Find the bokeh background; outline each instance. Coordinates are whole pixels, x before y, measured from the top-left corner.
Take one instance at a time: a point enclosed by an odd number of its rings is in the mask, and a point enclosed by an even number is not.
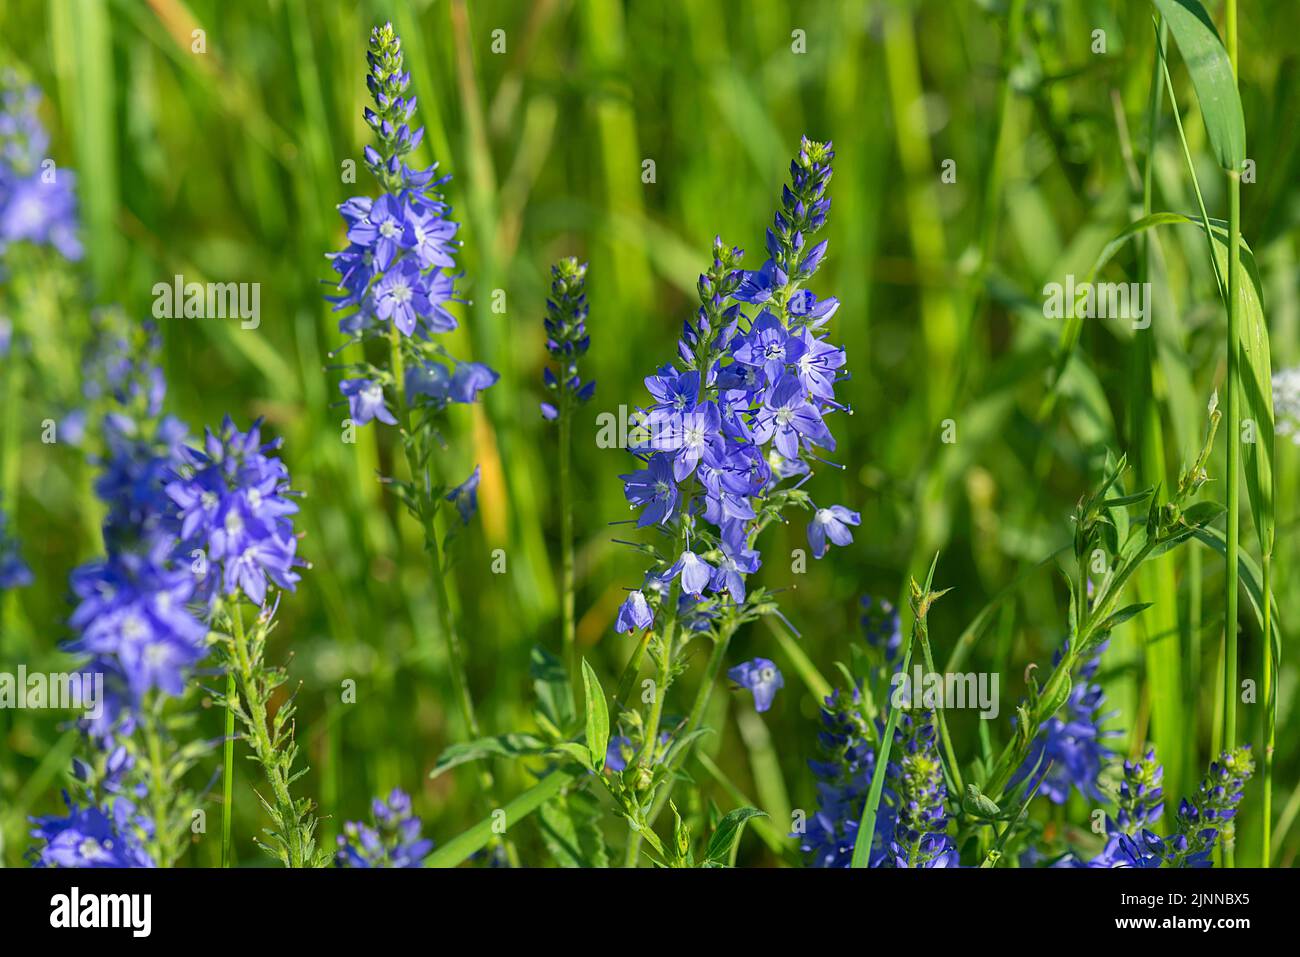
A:
[[[631,640],[612,631],[623,588],[641,582],[639,556],[613,542],[628,514],[619,479],[628,455],[596,446],[597,416],[643,401],[642,377],[670,358],[715,234],[749,249],[753,268],[801,133],[835,142],[829,254],[813,288],[842,300],[831,335],[847,347],[852,378],[841,389],[854,414],[837,418],[837,464],[813,478],[813,498],[861,510],[855,543],[794,574],[790,554],[805,543],[801,525],[769,531],[760,581],[777,588],[806,663],[766,624],[746,626],[731,657],[773,657],[788,679],[772,711],[757,717],[747,695],[717,695],[704,748],[742,792],[783,826],[793,808],[812,809],[818,702],[809,666],[834,684],[860,638],[858,600],[866,593],[896,601],[937,550],[936,586],[953,588],[931,615],[937,657],[1023,574],[981,625],[968,668],[1000,673],[1003,715],[987,732],[1005,741],[1027,662],[1047,663],[1065,635],[1065,592],[1054,570],[1034,566],[1070,540],[1069,509],[1098,479],[1105,450],[1126,451],[1138,419],[1155,421],[1167,481],[1200,443],[1207,399],[1224,377],[1224,319],[1198,231],[1162,233],[1152,388],[1133,389],[1134,334],[1120,323],[1090,322],[1051,416],[1038,416],[1061,326],[1042,313],[1043,284],[1085,274],[1105,242],[1136,216],[1154,38],[1146,3],[1029,0],[1020,43],[1008,46],[1006,1],[484,0],[6,0],[0,11],[0,55],[43,87],[54,158],[77,173],[87,257],[76,289],[45,313],[53,366],[7,421],[6,504],[38,583],[6,598],[3,660],[66,668],[67,573],[99,552],[98,514],[78,449],[40,443],[40,421],[72,406],[89,306],[113,302],[146,319],[156,281],[260,282],[261,328],[220,320],[163,320],[169,409],[197,430],[229,413],[241,424],[263,415],[306,499],[298,523],[312,569],[284,603],[270,652],[301,683],[299,733],[311,770],[300,786],[321,804],[326,840],[394,785],[412,791],[427,834],[440,843],[477,821],[471,768],[427,779],[439,751],[463,737],[435,630],[418,529],[376,478],[395,471],[393,436],[366,426],[349,446],[329,352],[342,342],[323,296],[327,253],[344,244],[337,203],[372,186],[342,182],[343,163],[362,160],[365,44],[370,27],[390,17],[401,35],[427,136],[417,158],[440,161],[462,230],[465,306],[451,350],[501,371],[482,405],[457,408],[447,475],[482,465],[481,513],[463,540],[453,590],[483,724],[493,732],[531,729],[530,647],[559,648],[555,432],[538,415],[548,265],[564,254],[588,259],[593,400],[576,427],[579,644],[607,681],[623,666]],[[1102,670],[1121,754],[1156,736],[1169,767],[1167,794],[1189,792],[1209,757],[1222,607],[1222,560],[1196,545],[1167,560],[1152,612],[1117,632]],[[1300,7],[1279,2],[1242,5],[1241,84],[1256,183],[1243,187],[1243,230],[1261,265],[1276,369],[1297,363],[1300,134],[1294,119]],[[0,745],[0,811],[6,864],[20,863],[28,814],[54,810],[76,738],[50,712],[11,712]],[[1300,844],[1291,623],[1300,608],[1294,543],[1297,450],[1280,439],[1276,587],[1283,641],[1275,809],[1278,863],[1291,864]],[[1210,214],[1226,216],[1225,182],[1210,158],[1191,89],[1176,53],[1170,63]],[[1166,105],[1155,164],[1156,208],[1193,212],[1193,198]],[[236,781],[238,858],[260,864],[250,836],[264,823],[248,788],[252,765]],[[1252,785],[1240,816],[1239,862],[1258,859],[1258,788]],[[1259,680],[1260,632],[1244,602],[1241,677]],[[971,713],[952,715],[959,754],[974,756],[981,728]],[[532,781],[524,765],[497,764],[500,791],[512,796]],[[1263,705],[1242,705],[1240,733],[1260,747]],[[219,828],[211,826],[189,863],[215,863]],[[1176,724],[1152,730],[1153,704],[1174,695]],[[675,689],[667,711],[686,711],[698,666]],[[741,863],[778,862],[759,841],[745,841]],[[1110,267],[1109,279],[1132,279],[1132,248]],[[1088,807],[1075,803],[1057,818],[1086,826]],[[357,681],[357,703],[341,703],[343,680]],[[492,550],[504,549],[506,573],[491,574]],[[955,422],[957,442],[940,442],[943,419]],[[955,161],[955,183],[940,181],[943,161]],[[217,736],[221,717],[211,708],[203,728]],[[1222,434],[1210,473],[1222,476]],[[733,796],[702,779],[724,807]]]

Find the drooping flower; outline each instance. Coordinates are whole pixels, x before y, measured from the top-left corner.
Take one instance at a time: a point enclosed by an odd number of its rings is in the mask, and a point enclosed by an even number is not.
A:
[[[769,710],[775,697],[776,692],[784,686],[784,678],[773,661],[763,658],[756,658],[729,669],[728,677],[742,687],[752,692],[756,712],[765,712]]]
[[[405,792],[395,788],[386,800],[374,799],[372,806],[373,827],[360,822],[347,822],[344,827],[344,834],[339,836],[335,862],[338,867],[351,868],[418,868],[433,848],[432,840],[421,838],[421,820],[412,813],[411,799]]]
[[[345,379],[340,384],[340,391],[348,400],[351,419],[358,425],[364,425],[375,419],[394,426],[397,422],[385,403],[383,388],[379,382],[366,379]]]
[[[653,623],[653,615],[643,593],[639,590],[632,590],[621,606],[617,617],[616,628],[617,633],[630,633],[635,630],[644,630],[650,628]]]
[[[858,526],[860,522],[860,514],[839,505],[835,505],[827,508],[817,508],[808,526],[807,535],[814,558],[822,558],[829,549],[828,542],[841,546],[849,545],[853,541],[849,526]]]
[[[469,477],[463,482],[448,493],[446,499],[454,504],[460,517],[462,524],[468,525],[469,521],[477,510],[477,490],[480,482],[481,468],[477,464]]]

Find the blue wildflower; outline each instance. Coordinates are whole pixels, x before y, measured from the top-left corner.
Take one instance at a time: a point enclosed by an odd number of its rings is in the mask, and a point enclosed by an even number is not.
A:
[[[396,787],[385,800],[375,798],[372,805],[373,827],[356,821],[344,825],[344,834],[338,837],[338,849],[335,859],[336,866],[347,868],[418,868],[433,848],[433,842],[420,836],[422,824],[419,818],[412,813],[411,798]]]
[[[1174,867],[1212,867],[1211,856],[1217,842],[1231,843],[1234,836],[1235,815],[1247,781],[1253,774],[1255,768],[1250,746],[1246,745],[1223,753],[1211,763],[1194,798],[1181,801],[1176,817],[1176,832],[1167,839],[1167,863]]]
[[[585,325],[588,309],[585,293],[586,264],[568,256],[553,265],[550,295],[546,304],[547,313],[544,323],[547,336],[546,349],[556,363],[556,369],[546,368],[543,378],[545,387],[556,396],[556,402],[542,402],[541,407],[543,418],[554,421],[573,403],[585,403],[594,395],[595,381],[583,382],[578,373],[578,360],[587,352],[590,342]]]
[[[372,30],[367,57],[367,86],[375,104],[363,114],[377,141],[365,149],[365,163],[378,181],[381,195],[351,197],[339,207],[347,233],[348,247],[328,257],[337,277],[336,294],[327,297],[342,314],[340,330],[354,339],[387,338],[394,329],[396,354],[388,376],[376,377],[365,364],[354,364],[355,374],[341,385],[354,421],[397,423],[389,409],[416,406],[439,412],[450,401],[469,403],[497,380],[497,374],[482,363],[458,363],[430,341],[433,336],[455,330],[458,322],[447,306],[457,299],[454,274],[458,227],[440,190],[449,178],[436,175],[436,166],[413,170],[405,160],[423,139],[423,127],[411,126],[417,102],[407,95],[411,75],[404,69],[401,44],[390,23]],[[389,405],[383,393],[388,387],[397,391],[399,401]],[[405,366],[405,374],[398,374],[398,364]]]
[[[394,425],[398,423],[385,404],[383,388],[379,382],[367,379],[345,379],[340,384],[340,391],[348,400],[351,419],[358,425],[364,425],[375,419],[387,424]]]
[[[4,511],[0,508],[0,591],[26,586],[32,583],[33,577],[30,569],[22,559],[18,540],[7,533],[7,518]]]
[[[152,868],[155,863],[143,846],[153,831],[149,821],[136,813],[134,804],[123,796],[110,799],[105,809],[93,806],[79,807],[65,792],[63,796],[68,810],[67,815],[32,818],[32,837],[44,843],[31,849],[29,856],[34,867],[45,868]]]
[[[784,685],[784,678],[773,661],[763,658],[756,658],[729,669],[728,677],[742,687],[752,692],[756,712],[765,712],[770,709],[776,694]]]
[[[829,548],[827,541],[836,545],[844,546],[852,543],[852,535],[847,526],[859,526],[860,515],[838,504],[825,508],[817,508],[807,530],[807,536],[814,557],[819,559],[825,555]]]
[[[888,772],[892,787],[889,798],[896,811],[896,822],[889,850],[889,860],[893,867],[943,868],[961,866],[954,840],[946,833],[947,823],[946,805],[947,795],[942,762],[938,750],[934,711],[902,712],[895,734],[895,743]]]
[[[182,540],[204,551],[210,561],[221,569],[220,580],[209,583],[228,596],[240,591],[258,606],[265,601],[268,581],[292,591],[299,578],[294,569],[304,563],[295,555],[297,541],[290,517],[298,508],[289,489],[288,469],[279,457],[268,454],[279,447],[279,441],[262,444],[259,419],[247,432],[240,432],[229,417],[225,418],[218,432],[206,431],[204,449],[185,448],[182,452],[185,463],[166,486],[166,492],[176,507]]]
[[[632,590],[621,606],[617,617],[616,628],[617,633],[630,633],[635,630],[647,630],[653,625],[653,613],[650,608],[643,593],[639,590]]]
[[[51,246],[66,259],[78,260],[84,252],[77,234],[78,226],[73,172],[55,168],[48,155],[49,138],[35,111],[41,95],[36,87],[22,84],[13,70],[5,70],[0,76],[0,256],[9,244],[20,242]]]
[[[865,595],[859,600],[863,611],[860,621],[868,644],[882,653],[887,668],[900,656],[902,641],[900,618],[897,610],[891,602]]]
[[[807,496],[787,496],[783,483],[809,474],[817,450],[834,450],[836,443],[826,417],[843,408],[833,395],[845,361],[843,350],[825,341],[823,327],[839,303],[832,298],[820,300],[802,287],[822,263],[826,243],[809,244],[826,220],[833,148],[804,138],[791,168],[791,179],[767,236],[768,261],[754,273],[738,268],[744,252],[715,239],[712,265],[698,279],[699,309],[683,326],[676,364],[663,364],[645,382],[651,403],[638,413],[638,427],[629,448],[638,458],[639,468],[621,475],[626,498],[638,512],[637,527],[670,526],[679,543],[659,569],[662,580],[679,579],[695,606],[705,590],[713,595],[707,614],[716,617],[727,598],[738,608],[747,601],[746,579],[763,565],[755,539],[791,500],[809,507]],[[860,517],[843,506],[815,510],[808,537],[819,558],[830,543],[847,544]],[[761,304],[752,317],[743,310],[749,304]]]
[[[1114,755],[1104,740],[1120,732],[1103,730],[1102,726],[1115,712],[1103,712],[1106,697],[1100,685],[1092,682],[1107,644],[1103,642],[1079,668],[1069,697],[1061,712],[1047,719],[1041,724],[1027,757],[1012,779],[1012,787],[1033,775],[1032,784],[1054,804],[1064,804],[1072,787],[1091,800],[1105,800],[1098,783],[1101,771]],[[1065,649],[1057,653],[1055,660],[1060,662]]]
[[[477,509],[477,490],[480,482],[481,470],[477,464],[469,477],[462,483],[447,494],[446,499],[454,504],[460,517],[462,524],[467,525]]]
[[[800,846],[811,867],[846,868],[850,866],[862,815],[875,767],[876,744],[883,728],[878,724],[873,728],[861,711],[861,693],[855,689],[849,697],[837,689],[825,699],[821,712],[822,728],[818,736],[819,757],[808,762],[817,779],[817,810],[807,822]],[[882,798],[868,861],[869,867],[880,867],[885,863],[893,837],[895,816],[893,806]]]

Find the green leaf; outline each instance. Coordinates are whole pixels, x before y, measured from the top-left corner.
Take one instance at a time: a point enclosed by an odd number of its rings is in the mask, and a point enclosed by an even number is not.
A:
[[[498,736],[485,738],[450,746],[441,753],[429,775],[431,779],[436,778],[457,766],[469,762],[491,757],[514,758],[545,753],[551,748],[548,743],[532,735],[523,733],[511,733]]]
[[[586,739],[592,766],[597,770],[603,769],[608,746],[610,723],[606,699],[598,677],[584,657],[582,663],[586,711]]]
[[[766,813],[753,807],[746,806],[729,812],[719,823],[710,839],[705,856],[706,862],[714,866],[728,866],[732,852],[740,837],[745,823],[754,817],[767,817]]]
[[[1272,368],[1269,336],[1263,309],[1262,285],[1253,251],[1243,239],[1240,250],[1241,264],[1248,281],[1240,284],[1240,326],[1239,357],[1244,371],[1241,386],[1248,419],[1253,423],[1251,441],[1242,441],[1242,436],[1228,437],[1243,444],[1243,463],[1252,513],[1262,553],[1272,554],[1276,526],[1273,466],[1275,439],[1275,420],[1272,392]],[[1088,277],[1090,283],[1125,243],[1148,230],[1161,226],[1190,224],[1207,231],[1212,240],[1220,275],[1227,276],[1229,235],[1226,224],[1212,217],[1207,226],[1199,217],[1161,211],[1129,224],[1103,248]],[[1058,376],[1078,342],[1083,320],[1077,317],[1066,322],[1056,368]]]
[[[574,742],[560,742],[553,746],[550,753],[560,753],[565,754],[577,761],[586,769],[593,772],[597,770],[592,763],[590,749],[582,744]]]
[[[484,848],[493,838],[498,816],[494,813],[469,829],[436,848],[425,861],[424,866],[434,868],[454,867]],[[557,770],[549,773],[526,791],[505,805],[503,809],[507,826],[513,826],[560,793],[564,788],[575,780],[576,774],[565,770]]]
[[[1182,56],[1192,80],[1211,147],[1220,166],[1226,170],[1240,172],[1246,157],[1246,141],[1243,111],[1230,59],[1210,17],[1199,0],[1152,0],[1166,22]]]
[[[609,867],[608,851],[598,825],[601,809],[594,797],[584,791],[574,791],[542,805],[538,813],[538,823],[546,846],[557,866],[569,868]]]
[[[1108,617],[1098,628],[1101,633],[1110,631],[1139,614],[1147,608],[1152,606],[1150,602],[1143,602],[1131,604],[1120,609]]]
[[[563,664],[558,658],[539,645],[535,645],[530,652],[529,672],[541,711],[556,727],[568,732],[575,716],[568,676]]]

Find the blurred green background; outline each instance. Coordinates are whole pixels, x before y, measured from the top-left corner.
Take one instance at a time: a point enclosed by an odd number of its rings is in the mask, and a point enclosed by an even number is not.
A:
[[[833,682],[859,636],[857,599],[866,593],[894,599],[938,550],[937,587],[952,587],[930,619],[939,658],[995,595],[1070,539],[1069,509],[1098,480],[1104,450],[1126,451],[1138,419],[1154,417],[1167,481],[1198,447],[1209,393],[1223,381],[1223,316],[1198,231],[1162,233],[1152,388],[1132,390],[1133,333],[1118,322],[1090,322],[1051,416],[1037,417],[1061,324],[1042,315],[1043,284],[1086,273],[1104,243],[1136,216],[1154,37],[1147,3],[1028,0],[1020,43],[1007,46],[1007,2],[600,0],[337,2],[333,0],[6,0],[0,12],[0,53],[43,87],[55,158],[76,171],[88,252],[85,291],[46,316],[67,367],[35,387],[17,431],[21,454],[7,505],[38,583],[13,597],[6,645],[52,667],[66,633],[68,571],[101,550],[79,451],[39,442],[39,420],[72,402],[88,304],[116,302],[145,319],[160,280],[261,282],[261,328],[220,320],[163,320],[169,409],[198,430],[229,412],[240,424],[264,415],[306,500],[297,522],[312,569],[284,603],[270,653],[301,683],[299,737],[312,769],[301,786],[322,805],[326,840],[394,785],[413,792],[428,835],[441,843],[477,820],[472,769],[426,778],[440,750],[463,737],[436,635],[418,529],[376,479],[395,470],[392,435],[368,427],[348,446],[329,352],[342,342],[323,296],[327,253],[344,245],[337,203],[373,185],[341,178],[367,141],[364,45],[371,25],[391,18],[401,37],[427,135],[417,159],[441,162],[463,241],[465,317],[449,348],[501,371],[482,406],[456,408],[449,476],[482,464],[481,510],[456,564],[454,593],[482,722],[492,733],[530,728],[529,647],[559,648],[554,431],[539,418],[548,265],[568,253],[589,259],[590,371],[599,389],[576,427],[579,645],[608,681],[621,669],[632,639],[613,634],[615,608],[644,570],[637,555],[612,543],[628,514],[619,479],[629,456],[596,446],[596,415],[643,401],[642,377],[670,358],[715,234],[749,249],[753,269],[801,133],[835,142],[829,255],[812,288],[843,303],[830,328],[850,355],[836,462],[812,479],[813,498],[862,511],[855,543],[793,575],[790,552],[805,545],[802,525],[769,531],[759,580],[777,588],[810,662]],[[1167,795],[1189,792],[1208,759],[1222,609],[1222,560],[1191,545],[1144,585],[1160,606],[1116,633],[1102,671],[1122,752],[1152,737],[1152,708],[1165,704],[1174,723],[1154,732],[1169,768]],[[1299,360],[1297,50],[1300,6],[1282,2],[1242,5],[1241,84],[1256,183],[1244,186],[1243,232],[1261,263],[1276,369]],[[788,681],[772,712],[756,717],[747,695],[717,695],[705,750],[783,829],[792,808],[812,809],[818,702],[768,626],[749,625],[736,640],[730,664],[761,654],[781,665]],[[1065,634],[1065,590],[1050,567],[1029,576],[984,623],[968,667],[1002,674],[1002,715],[989,732],[1005,741],[1027,662],[1047,663]],[[21,860],[25,815],[54,809],[73,741],[47,712],[13,714],[0,750],[5,864]],[[1283,651],[1275,809],[1279,863],[1291,865],[1299,848],[1294,661]],[[1279,541],[1274,575],[1284,647],[1300,605],[1294,539],[1297,450],[1279,440]],[[1170,65],[1211,215],[1226,215],[1225,181],[1208,154],[1190,85],[1175,53]],[[1195,209],[1166,104],[1156,159],[1156,209]],[[247,790],[253,766],[236,780],[238,857],[260,863],[250,838],[263,821]],[[1252,785],[1240,816],[1239,863],[1258,859],[1258,788]],[[1241,677],[1258,680],[1259,630],[1244,603]],[[953,714],[958,754],[977,753],[978,720]],[[512,796],[531,782],[524,766],[498,764],[499,793]],[[1260,747],[1263,705],[1242,706],[1240,733]],[[189,861],[215,863],[219,829],[211,825]],[[698,667],[675,689],[667,711],[685,712]],[[742,864],[777,860],[756,841],[745,841]],[[1110,268],[1109,278],[1132,278],[1131,247]],[[343,680],[357,681],[357,703],[340,703]],[[504,549],[507,573],[490,573],[492,550]],[[956,182],[941,182],[943,161],[955,160]],[[1086,826],[1086,808],[1076,804],[1065,818]],[[1222,476],[1222,434],[1211,475]],[[939,441],[948,418],[958,441]]]

